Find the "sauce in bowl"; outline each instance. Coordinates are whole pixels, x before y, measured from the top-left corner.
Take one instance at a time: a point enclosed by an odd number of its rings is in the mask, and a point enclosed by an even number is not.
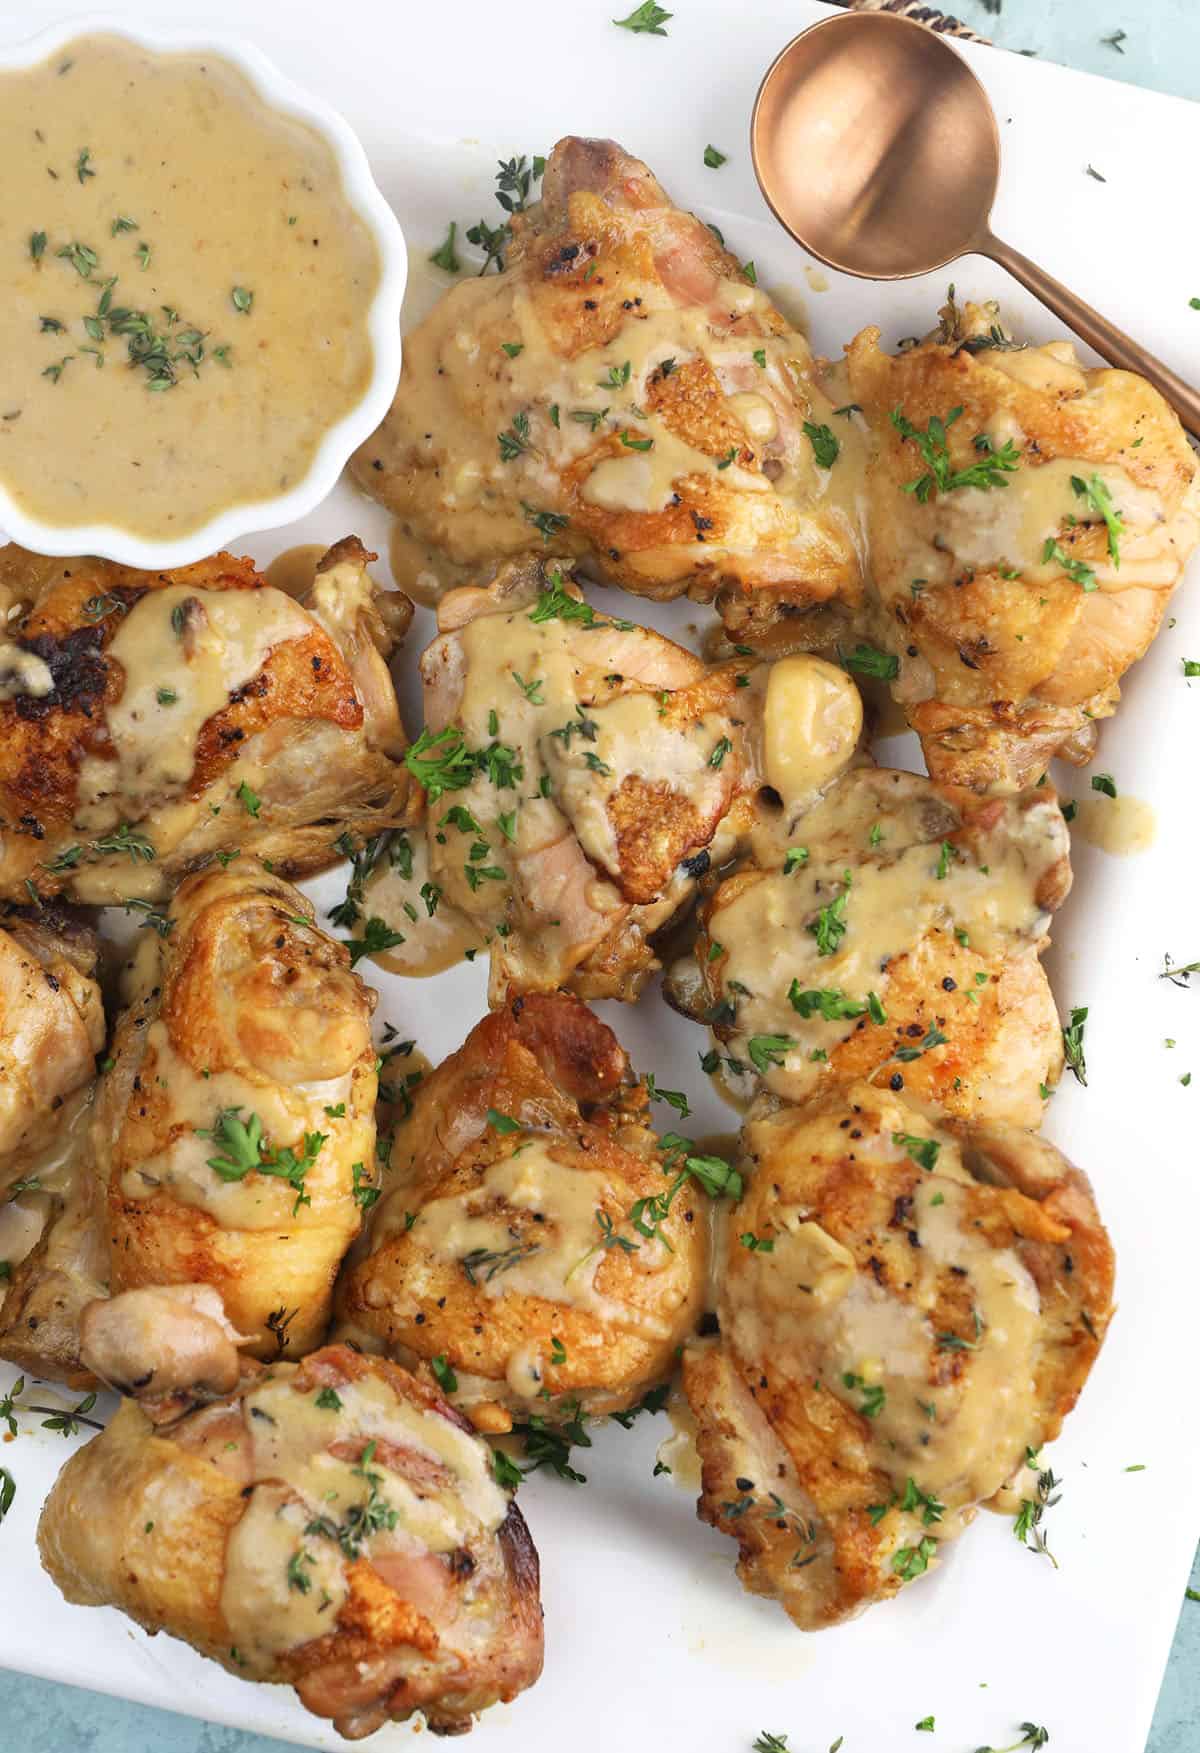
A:
[[[316,128],[271,106],[235,64],[208,52],[160,52],[114,34],[80,36],[39,64],[0,72],[0,480],[18,510],[58,530],[101,523],[146,540],[177,540],[231,506],[270,500],[300,485],[324,436],[363,399],[375,365],[367,318],[382,272],[372,228],[347,197],[334,149]]]

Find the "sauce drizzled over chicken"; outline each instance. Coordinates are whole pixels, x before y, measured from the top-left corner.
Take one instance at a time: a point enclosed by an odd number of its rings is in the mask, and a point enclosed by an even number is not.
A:
[[[690,899],[697,878],[732,840],[729,814],[743,778],[742,728],[751,710],[744,664],[712,668],[650,629],[602,616],[585,603],[560,565],[503,567],[491,587],[454,590],[439,606],[440,635],[421,657],[426,727],[408,760],[428,791],[427,868],[440,900],[491,938],[493,1003],[511,992],[569,987],[587,997],[635,997],[657,965],[649,939]]]
[[[836,1083],[864,1077],[959,1118],[1037,1126],[1063,1060],[1058,1017],[1040,960],[1050,916],[1071,887],[1068,834],[1056,796],[1047,785],[1010,800],[979,800],[916,774],[870,767],[860,749],[862,702],[847,675],[814,655],[796,655],[770,666],[762,713],[751,721],[751,760],[764,785],[747,812],[736,865],[708,883],[692,957],[669,970],[665,995],[682,1012],[710,1024],[720,1045],[703,1060],[735,1101],[744,1102],[759,1085],[787,1102],[804,1103]]]
[[[420,594],[463,580],[484,563],[521,552],[547,524],[559,549],[578,557],[594,575],[645,596],[715,598],[733,637],[761,642],[782,615],[792,645],[826,641],[861,595],[859,515],[865,437],[849,416],[839,417],[807,343],[702,220],[675,207],[647,167],[613,142],[567,137],[547,159],[541,203],[511,217],[512,242],[503,274],[460,282],[406,341],[402,379],[392,410],[351,464],[359,483],[397,515],[408,542],[411,581]]]
[[[482,1430],[503,1431],[532,1413],[555,1421],[631,1407],[673,1370],[678,1348],[697,1321],[704,1292],[707,1201],[686,1176],[661,1217],[654,1208],[673,1181],[649,1123],[649,1099],[613,1034],[574,997],[555,993],[518,999],[475,1026],[463,1047],[423,1080],[412,1097],[413,1114],[395,1134],[386,1188],[339,1282],[337,1312],[357,1339],[385,1344],[390,1354],[411,1365],[436,1358],[454,1374],[453,1398]]]
[[[150,1632],[168,1631],[243,1678],[293,1685],[305,1707],[353,1740],[420,1710],[435,1733],[462,1733],[489,1704],[511,1700],[538,1678],[543,1660],[538,1560],[521,1514],[494,1478],[489,1449],[434,1389],[382,1359],[361,1357],[347,1347],[328,1347],[295,1364],[247,1370],[236,1390],[169,1424],[154,1426],[136,1401],[125,1400],[105,1431],[69,1459],[46,1502],[37,1534],[43,1563],[69,1602],[117,1606]]]
[[[934,779],[983,791],[1016,791],[1032,783],[1054,753],[1081,764],[1095,751],[1097,722],[1115,711],[1121,675],[1147,650],[1200,532],[1200,470],[1176,416],[1148,382],[1128,372],[1081,366],[1070,342],[1018,347],[999,324],[995,307],[950,302],[933,337],[894,358],[880,351],[878,329],[865,329],[848,348],[850,387],[873,433],[868,502],[871,563],[882,640],[900,659],[894,690],[919,735]]]
[[[200,872],[184,881],[163,917],[164,931],[144,934],[130,973],[133,995],[115,1030],[110,1067],[100,1081],[93,1138],[107,1216],[114,1290],[200,1282],[218,1289],[229,1318],[255,1355],[301,1354],[320,1340],[326,1328],[334,1276],[370,1198],[374,1174],[376,1061],[369,1028],[375,997],[350,969],[346,949],[316,926],[310,901],[245,856],[222,871]]]
[[[1071,885],[1067,830],[1057,798],[1049,786],[1006,801],[971,802],[919,775],[862,766],[847,772],[806,815],[766,819],[753,837],[750,855],[703,905],[693,972],[669,987],[682,1009],[709,1023],[727,1055],[712,1055],[735,1093],[761,1085],[789,1102],[805,1102],[834,1084],[857,1078],[899,1090],[947,1115],[1036,1127],[1063,1064],[1061,1033],[1052,994],[1040,962],[1051,914]]]
[[[377,593],[365,569],[371,555],[352,537],[330,550],[319,565],[307,607],[265,584],[250,561],[223,554],[173,572],[144,572],[96,559],[44,560],[11,546],[0,551],[0,600],[9,612],[7,643],[0,657],[0,894],[20,900],[62,892],[90,904],[160,900],[188,870],[249,849],[294,876],[334,863],[338,833],[371,834],[407,820],[411,781],[402,763],[404,739],[386,661],[412,615],[411,603],[397,593]]]
[[[749,1188],[730,1218],[718,1267],[718,1341],[694,1343],[684,1355],[684,1386],[696,1418],[702,1467],[701,1517],[738,1540],[738,1575],[750,1592],[774,1597],[804,1630],[835,1624],[929,1571],[973,1517],[1059,1430],[1095,1361],[1111,1311],[1113,1256],[1086,1178],[1046,1142],[1012,1127],[950,1132],[891,1094],[857,1082],[802,1108],[759,1106],[744,1129],[742,1166]]]

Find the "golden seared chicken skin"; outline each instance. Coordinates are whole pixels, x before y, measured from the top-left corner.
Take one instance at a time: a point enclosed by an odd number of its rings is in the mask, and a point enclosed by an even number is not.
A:
[[[66,909],[50,906],[36,912],[10,914],[0,932],[0,1258],[8,1267],[0,1282],[0,1356],[32,1374],[75,1381],[86,1377],[78,1355],[78,1319],[83,1303],[103,1293],[107,1278],[107,1252],[99,1216],[88,1134],[97,1057],[105,1043],[105,1018],[97,971],[96,935]]]
[[[489,1704],[511,1700],[539,1677],[543,1659],[538,1559],[521,1514],[493,1477],[490,1450],[434,1389],[391,1364],[335,1345],[295,1363],[246,1373],[234,1393],[156,1428],[136,1402],[125,1400],[105,1431],[69,1459],[48,1498],[37,1533],[43,1565],[70,1603],[117,1606],[150,1632],[167,1631],[244,1679],[293,1685],[306,1708],[354,1740],[421,1710],[434,1733],[462,1733]]]
[[[791,647],[823,643],[862,594],[858,506],[864,438],[849,414],[837,417],[831,391],[807,344],[706,223],[674,206],[648,168],[612,141],[567,137],[547,159],[541,202],[511,217],[512,240],[504,272],[456,284],[407,340],[401,382],[391,412],[351,463],[358,482],[397,516],[422,593],[531,546],[543,532],[600,578],[652,598],[715,598],[733,638],[767,648],[781,627]]]
[[[0,551],[0,597],[8,611],[7,637],[0,654],[0,895],[22,900],[59,893],[90,903],[162,899],[184,873],[231,851],[252,850],[292,876],[334,863],[338,833],[369,834],[405,821],[412,782],[402,764],[403,736],[385,660],[412,613],[400,593],[376,593],[365,570],[369,554],[352,538],[339,544],[320,563],[308,608],[265,583],[250,561],[223,554],[173,572],[142,572],[97,559],[48,560],[10,546]]]
[[[552,1422],[629,1408],[669,1375],[703,1305],[707,1251],[707,1201],[687,1171],[663,1154],[649,1124],[649,1099],[612,1032],[575,998],[558,993],[517,999],[476,1025],[462,1048],[422,1081],[412,1097],[412,1115],[396,1133],[385,1190],[338,1284],[337,1313],[347,1332],[410,1365],[434,1360],[455,1379],[450,1395],[479,1428],[495,1434],[535,1414]]]
[[[0,923],[0,1196],[17,1181],[32,1179],[37,1151],[57,1134],[94,1078],[105,1037],[105,1015],[97,977],[98,945],[95,933],[65,908],[13,910]]]
[[[439,635],[421,656],[426,727],[407,759],[427,791],[427,869],[439,899],[491,943],[493,1004],[515,992],[569,987],[584,997],[635,997],[657,965],[651,937],[689,902],[698,876],[732,844],[731,810],[747,777],[743,729],[758,707],[744,662],[712,668],[657,632],[594,612],[559,565],[530,562],[502,567],[489,588],[463,588],[446,595],[439,607]],[[388,903],[368,897],[370,911]]]
[[[940,1563],[943,1546],[1058,1433],[1097,1356],[1111,1311],[1114,1257],[1086,1178],[1045,1141],[1012,1128],[947,1131],[892,1094],[861,1083],[829,1093],[811,1105],[752,1115],[742,1136],[748,1189],[728,1224],[718,1282],[719,1340],[695,1342],[684,1355],[684,1386],[698,1426],[703,1485],[698,1514],[739,1542],[738,1574],[748,1591],[775,1598],[803,1630],[829,1626],[896,1592]]]
[[[702,1062],[740,1102],[760,1086],[782,1100],[801,1103],[858,1077],[899,1091],[956,1119],[1036,1126],[1062,1066],[1061,1030],[1041,961],[1050,916],[1071,887],[1068,834],[1056,796],[1048,785],[1011,799],[982,800],[919,775],[869,766],[860,748],[862,701],[845,672],[808,653],[781,659],[770,668],[753,738],[753,766],[763,782],[733,865],[707,881],[692,952],[669,969],[664,992],[677,1009],[711,1026],[718,1043]]]
[[[1034,782],[1054,753],[1081,764],[1096,746],[1096,722],[1115,711],[1121,675],[1148,649],[1200,531],[1200,468],[1175,414],[1147,381],[1127,372],[1082,366],[1070,341],[1021,347],[1003,330],[994,305],[957,307],[951,300],[933,337],[895,358],[880,350],[878,329],[865,329],[848,348],[851,391],[871,428],[875,449],[869,471],[868,521],[879,635],[899,661],[894,691],[919,735],[934,779],[983,791],[1017,791]]]
[[[114,1291],[157,1285],[208,1283],[220,1293],[229,1319],[256,1356],[306,1352],[325,1334],[335,1273],[360,1224],[373,1177],[377,1078],[370,1023],[375,997],[351,970],[346,949],[316,926],[311,904],[293,887],[246,856],[224,868],[187,877],[162,915],[160,931],[144,933],[131,971],[132,1001],[119,1020],[97,1098],[93,1142],[106,1202]]]
[[[1009,800],[964,800],[921,775],[863,766],[851,769],[787,835],[778,820],[755,833],[751,854],[702,906],[693,966],[673,975],[668,990],[680,1007],[709,1024],[726,1055],[713,1050],[711,1062],[736,1091],[761,1086],[788,1102],[806,1102],[834,1085],[863,1077],[959,1119],[1037,1126],[1064,1063],[1059,1019],[1040,959],[1052,911],[1064,900],[1070,883],[1068,834],[1056,795],[1048,785]]]

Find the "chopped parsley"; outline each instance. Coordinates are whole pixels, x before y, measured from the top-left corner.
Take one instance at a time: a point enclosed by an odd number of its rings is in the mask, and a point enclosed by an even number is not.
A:
[[[894,680],[899,672],[899,657],[864,642],[860,642],[849,652],[838,652],[841,662],[846,671],[885,680]]]
[[[760,1074],[766,1074],[770,1067],[779,1065],[787,1052],[797,1045],[793,1038],[780,1035],[757,1035],[750,1038],[747,1045],[747,1050],[752,1064]]]
[[[892,1567],[894,1572],[907,1582],[924,1573],[937,1552],[937,1540],[930,1536],[924,1536],[916,1546],[905,1546],[897,1550],[892,1559]]]
[[[223,1182],[240,1182],[251,1172],[285,1180],[297,1194],[293,1215],[304,1205],[312,1204],[304,1186],[306,1173],[313,1165],[329,1135],[317,1131],[304,1133],[300,1155],[290,1146],[274,1148],[265,1136],[262,1121],[253,1111],[244,1121],[240,1107],[221,1109],[211,1129],[196,1128],[196,1135],[211,1140],[219,1152],[206,1162]]]
[[[847,868],[843,874],[844,887],[841,893],[831,902],[819,909],[814,919],[807,924],[806,930],[816,938],[818,955],[825,956],[835,954],[846,931],[845,915],[847,899],[852,883],[851,871]]]
[[[890,415],[891,423],[904,442],[913,442],[926,466],[926,472],[903,485],[902,490],[915,495],[919,502],[925,503],[937,492],[945,492],[972,487],[985,490],[1009,485],[1006,476],[1018,468],[1019,454],[1010,439],[997,450],[989,444],[978,460],[961,470],[952,469],[948,441],[948,429],[964,414],[963,406],[950,409],[944,419],[932,416],[924,432],[913,425],[898,406]]]
[[[652,0],[644,0],[626,18],[611,20],[614,24],[635,34],[647,34],[666,38],[668,34],[663,27],[674,15],[663,9]]]
[[[1115,568],[1120,567],[1119,538],[1124,532],[1123,519],[1114,504],[1109,489],[1099,475],[1093,473],[1086,481],[1078,476],[1071,476],[1072,488],[1077,497],[1085,498],[1090,506],[1106,524],[1108,552]]]
[[[774,1249],[774,1239],[760,1237],[751,1232],[744,1232],[739,1235],[739,1243],[753,1253],[771,1253]]]
[[[1047,538],[1042,551],[1042,564],[1054,563],[1061,569],[1071,581],[1079,585],[1084,592],[1094,592],[1098,587],[1094,570],[1084,562],[1073,559],[1054,538]]]
[[[908,1156],[922,1168],[931,1172],[935,1167],[941,1147],[938,1140],[896,1131],[891,1134],[893,1144],[905,1150]]]
[[[448,790],[461,789],[470,783],[477,770],[476,754],[467,749],[462,731],[450,726],[434,734],[425,729],[405,753],[405,764],[424,789],[430,802],[434,803]]]
[[[862,1376],[851,1372],[843,1372],[842,1383],[848,1390],[861,1392],[863,1398],[858,1409],[861,1415],[871,1419],[878,1417],[883,1410],[886,1403],[886,1391],[882,1385],[869,1385]]]
[[[645,1076],[645,1085],[647,1094],[651,1100],[662,1101],[677,1111],[682,1119],[688,1119],[692,1111],[685,1093],[677,1090],[659,1088],[652,1072]]]
[[[448,1363],[444,1354],[439,1353],[430,1360],[430,1368],[438,1384],[445,1393],[451,1394],[457,1391],[458,1385],[457,1377],[453,1369]]]
[[[847,998],[840,988],[822,989],[802,989],[798,979],[793,978],[788,994],[789,1003],[800,1016],[806,1019],[818,1014],[825,1021],[834,1021],[855,1018],[862,1015],[867,1007],[865,1002]]]
[[[916,1045],[908,1045],[898,1048],[893,1057],[902,1063],[911,1063],[933,1048],[947,1043],[948,1038],[935,1024],[931,1024],[922,1040]]]
[[[386,921],[374,915],[367,920],[361,937],[343,940],[350,953],[350,964],[353,968],[363,957],[371,957],[406,942],[404,934],[387,926]]]
[[[357,1161],[352,1167],[352,1198],[362,1211],[368,1211],[377,1201],[381,1195],[381,1189],[373,1184],[363,1163]]]
[[[840,450],[839,441],[828,425],[814,423],[806,420],[803,424],[803,429],[811,444],[817,465],[824,469],[831,469],[836,461]]]

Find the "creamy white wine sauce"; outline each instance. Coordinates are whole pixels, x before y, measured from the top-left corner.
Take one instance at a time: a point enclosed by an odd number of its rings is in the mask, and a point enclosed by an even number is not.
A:
[[[111,35],[82,36],[37,66],[0,73],[0,160],[4,167],[4,244],[0,252],[0,354],[6,363],[0,426],[0,480],[23,510],[55,526],[107,523],[144,537],[174,539],[204,523],[220,509],[278,495],[303,479],[322,437],[363,396],[374,364],[365,319],[381,273],[375,240],[348,203],[332,149],[311,127],[266,106],[237,67],[210,53],[162,54]]]

